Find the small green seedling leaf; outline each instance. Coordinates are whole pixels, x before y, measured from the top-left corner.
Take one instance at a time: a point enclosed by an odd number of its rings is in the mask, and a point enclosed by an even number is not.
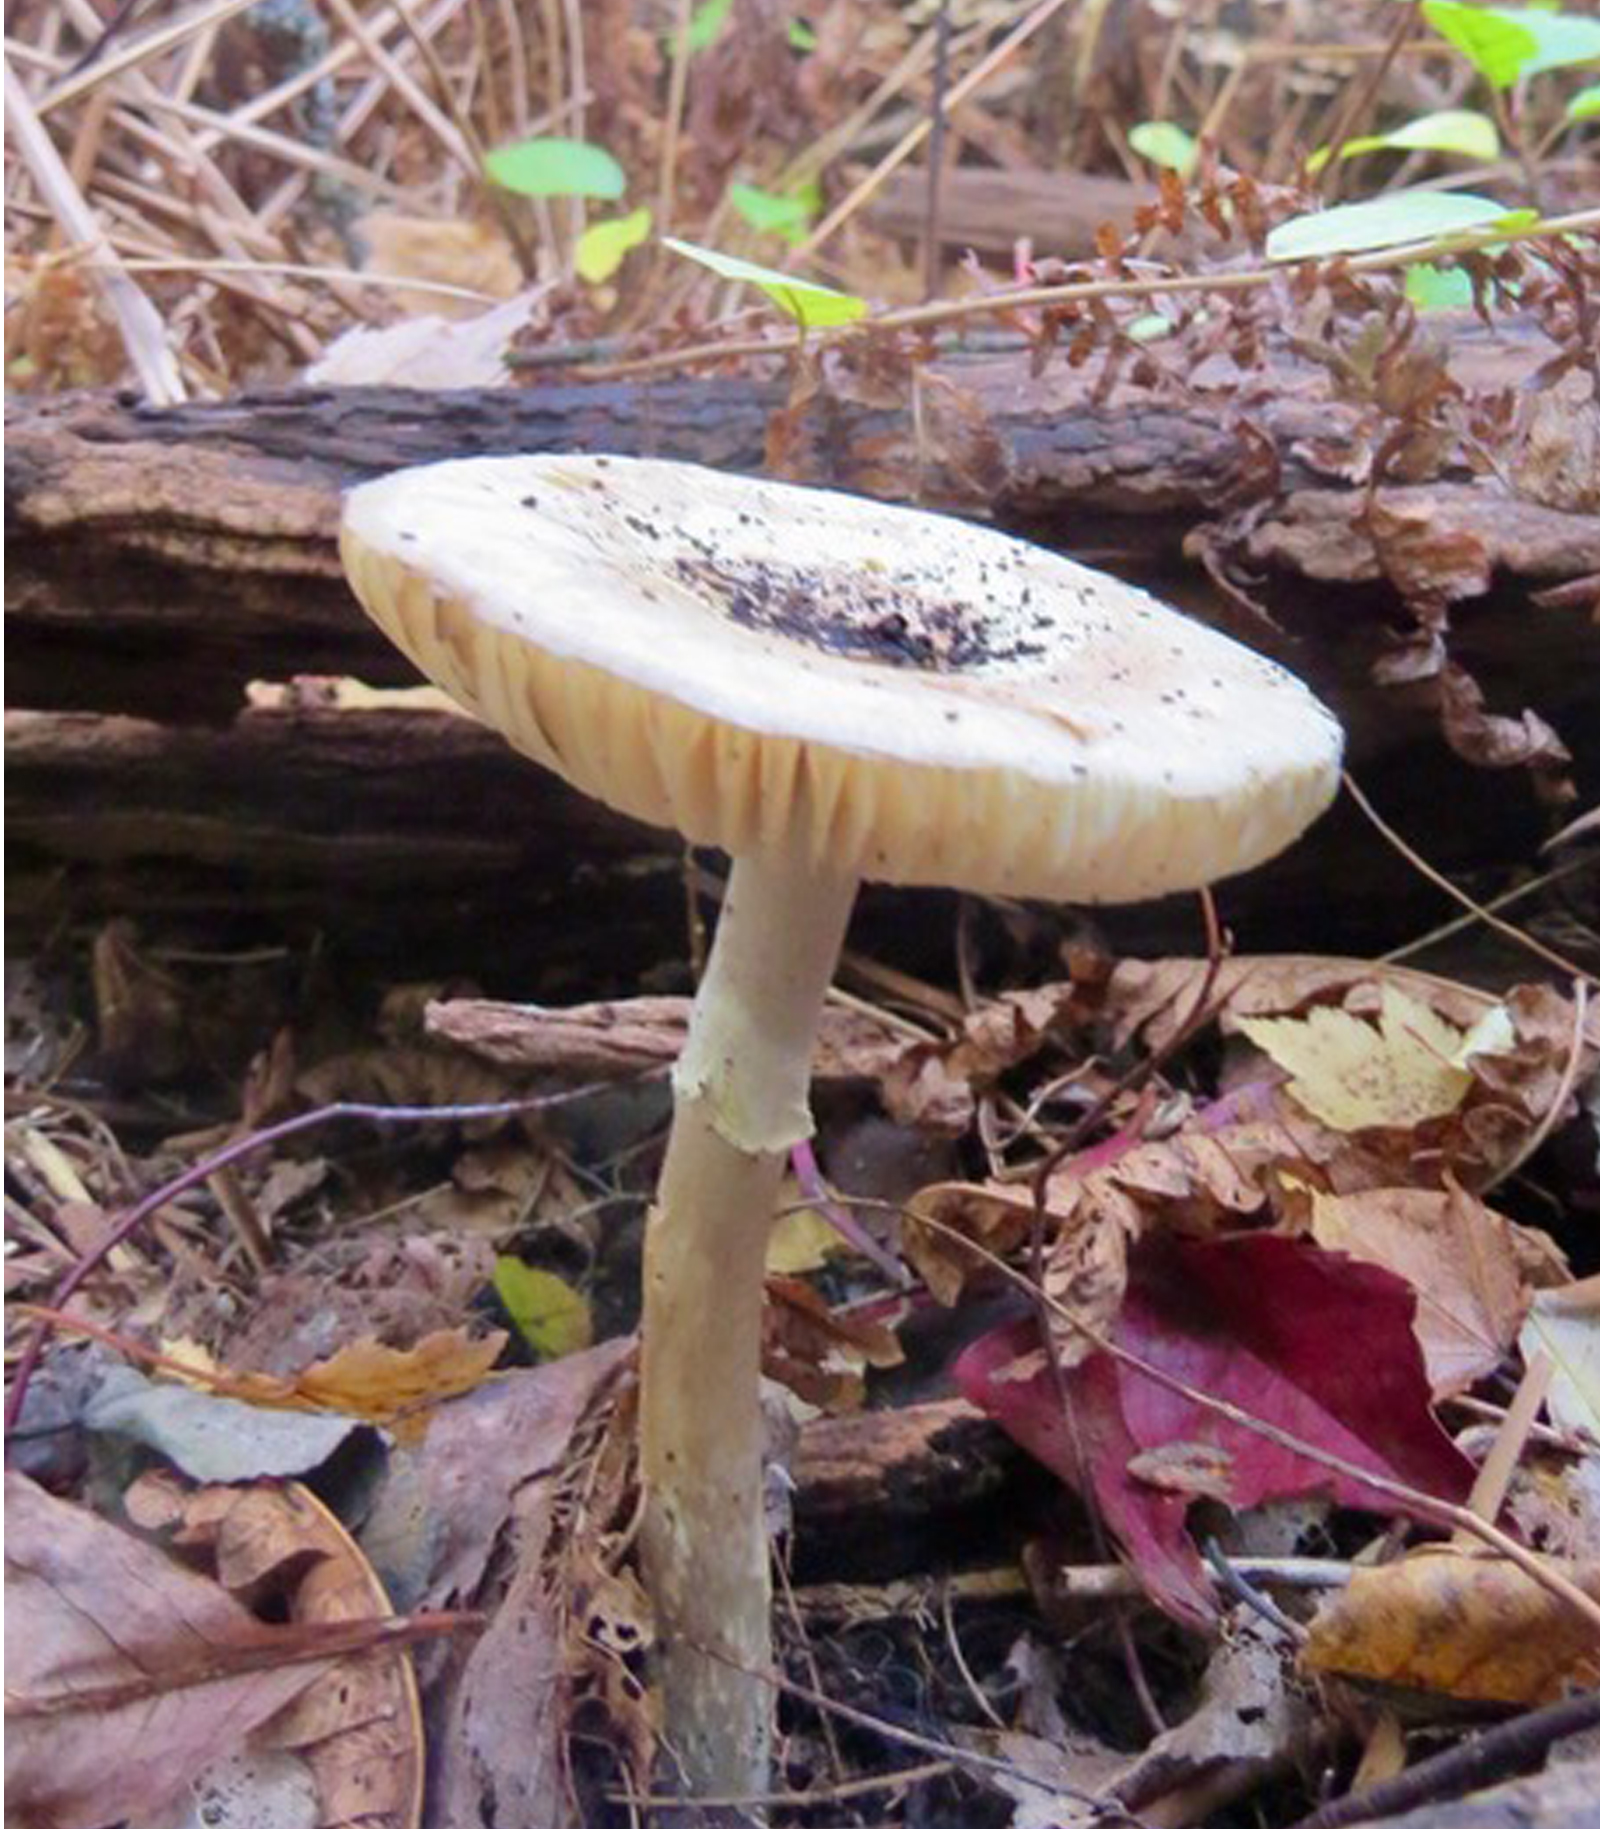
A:
[[[802,240],[811,218],[813,205],[803,196],[781,196],[737,180],[729,188],[729,200],[737,213],[757,232],[779,234],[794,243]]]
[[[1380,150],[1424,150],[1448,153],[1484,161],[1496,160],[1501,152],[1497,127],[1491,118],[1477,111],[1450,109],[1421,116],[1389,132],[1352,138],[1340,149],[1341,160]],[[1329,148],[1320,148],[1306,163],[1313,174],[1328,162]]]
[[[1536,54],[1524,67],[1522,75],[1529,76],[1554,69],[1600,61],[1600,20],[1541,9],[1506,9],[1506,15],[1520,23],[1536,38]]]
[[[1162,340],[1173,334],[1175,327],[1172,321],[1160,312],[1144,313],[1128,323],[1124,333],[1134,342],[1141,345]]]
[[[663,245],[727,279],[755,285],[774,303],[805,328],[824,328],[851,322],[865,315],[868,308],[865,299],[747,261],[671,237],[663,237]]]
[[[1570,99],[1565,110],[1565,118],[1570,123],[1580,123],[1600,118],[1600,83],[1586,87]]]
[[[815,29],[802,18],[792,18],[788,25],[786,35],[789,46],[794,50],[806,55],[817,48],[818,41]]]
[[[703,0],[691,13],[688,28],[688,48],[691,53],[706,50],[718,37],[732,9],[732,0]]]
[[[616,159],[602,147],[583,141],[560,138],[535,138],[487,153],[483,164],[491,181],[520,195],[537,197],[582,196],[614,200],[622,197],[626,188],[626,174]]]
[[[1424,0],[1423,11],[1430,24],[1471,62],[1494,86],[1505,89],[1521,79],[1550,70],[1600,60],[1600,21],[1571,14],[1537,8],[1495,8],[1462,4],[1462,0]]]
[[[1460,0],[1423,0],[1422,12],[1432,27],[1464,56],[1497,89],[1514,85],[1538,50],[1538,41],[1523,23],[1499,10],[1464,3]]]
[[[578,275],[592,285],[602,284],[616,272],[626,255],[649,237],[654,215],[648,206],[642,206],[628,214],[594,223],[581,234],[575,247],[574,264]]]
[[[1188,176],[1194,168],[1199,152],[1197,142],[1187,131],[1174,123],[1163,121],[1144,121],[1129,129],[1128,141],[1131,148],[1142,157],[1157,165],[1173,170],[1183,176]]]
[[[542,1361],[584,1349],[592,1343],[593,1327],[589,1307],[583,1296],[552,1273],[529,1265],[510,1255],[497,1257],[492,1281],[498,1297],[526,1343]]]
[[[1407,268],[1405,274],[1405,292],[1408,299],[1419,312],[1471,310],[1473,303],[1473,289],[1470,275],[1458,268],[1441,268],[1426,262],[1419,262]]]
[[[1363,202],[1339,206],[1288,221],[1270,233],[1265,247],[1269,260],[1292,260],[1364,252],[1459,235],[1491,227],[1520,228],[1531,213],[1511,210],[1493,199],[1462,193],[1407,191]]]

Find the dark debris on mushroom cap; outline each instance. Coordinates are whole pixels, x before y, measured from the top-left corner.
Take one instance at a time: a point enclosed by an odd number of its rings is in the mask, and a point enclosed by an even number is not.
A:
[[[528,753],[610,804],[727,849],[802,844],[820,862],[889,879],[1093,900],[1154,895],[1247,868],[1286,844],[1327,803],[1336,786],[1341,734],[1327,712],[1284,670],[1128,586],[1022,542],[936,514],[649,460],[535,457],[462,460],[364,485],[348,498],[343,547],[357,593],[420,666]]]

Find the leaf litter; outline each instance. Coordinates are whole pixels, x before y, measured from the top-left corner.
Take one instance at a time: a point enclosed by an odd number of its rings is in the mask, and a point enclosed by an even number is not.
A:
[[[1540,986],[1494,998],[1423,975],[1313,958],[1135,964],[995,999],[917,1035],[853,1019],[830,1043],[843,1112],[862,1087],[911,1136],[988,1132],[1024,1079],[1075,1088],[1076,1107],[1109,1093],[1105,1134],[1052,1160],[1035,1194],[1036,1145],[1024,1125],[989,1149],[989,1180],[936,1182],[912,1196],[897,1233],[928,1291],[963,1306],[995,1285],[995,1258],[1040,1265],[1049,1336],[1027,1312],[978,1337],[954,1367],[959,1387],[1092,1508],[1151,1600],[1188,1626],[1212,1629],[1232,1605],[1199,1551],[1290,1505],[1325,1532],[1343,1515],[1411,1509],[1360,1475],[1458,1504],[1472,1471],[1436,1421],[1434,1404],[1491,1382],[1566,1275],[1551,1244],[1492,1205],[1496,1177],[1593,1070],[1595,1034],[1570,1001]],[[359,1238],[327,1258],[337,1281],[274,1270],[262,1279],[263,1314],[232,1333],[238,1352],[164,1340],[160,1375],[103,1374],[83,1407],[94,1440],[117,1436],[206,1481],[179,1507],[148,1474],[125,1501],[188,1556],[241,1504],[225,1481],[337,1467],[356,1423],[387,1432],[360,1540],[398,1606],[481,1611],[488,1626],[417,1648],[436,1774],[428,1822],[476,1824],[499,1812],[553,1826],[594,1781],[564,1750],[578,1723],[619,1750],[632,1790],[650,1784],[649,1610],[627,1563],[626,1345],[563,1352],[540,1370],[494,1374],[505,1333],[424,1326],[494,1281],[494,1247],[527,1226],[562,1231],[580,1187],[562,1161],[482,1134],[453,1151],[449,1184],[471,1200],[504,1187],[513,1197],[436,1257],[440,1212],[415,1204],[419,1231]],[[1310,1612],[1317,1670],[1532,1703],[1583,1669],[1562,1604],[1520,1570],[1457,1552],[1449,1583],[1399,1583],[1368,1605],[1346,1591]],[[772,1282],[767,1368],[812,1406],[848,1410],[889,1373],[903,1380],[905,1298],[839,1301],[878,1276],[836,1234]],[[1173,1740],[1101,1767],[1097,1781],[1124,1797],[1184,1788],[1212,1758],[1256,1784],[1309,1730],[1301,1712],[1263,1701],[1271,1732],[1243,1733],[1224,1661]],[[326,1797],[393,1755],[361,1753],[339,1774],[269,1763],[294,1743],[293,1712],[241,1736],[207,1783],[237,1799],[266,1784]],[[1543,1665],[1473,1675],[1392,1636],[1398,1610],[1426,1643],[1451,1640],[1453,1619],[1535,1623],[1550,1649]],[[1177,1037],[1202,986],[1223,1063],[1211,1096],[1177,1079],[1117,1094],[1116,1059]],[[580,1287],[504,1255],[511,1320],[549,1351],[538,1317],[568,1313],[558,1347],[582,1341]],[[625,1003],[574,1029],[559,1013],[496,1011],[493,1051],[515,1057],[522,1037],[627,1032],[635,1017]],[[394,1066],[337,1067],[326,1088],[421,1093],[402,1027]],[[1540,1512],[1526,1484],[1513,1500],[1554,1538],[1576,1500],[1559,1457]],[[375,1338],[369,1292],[412,1290]],[[432,1089],[463,1087],[443,1058],[425,1069]],[[834,1198],[810,1163],[803,1210]],[[471,1076],[472,1093],[504,1090],[507,1067]],[[1273,1653],[1281,1675],[1296,1664],[1293,1642]],[[327,1185],[327,1157],[300,1185]],[[578,1072],[598,1067],[584,1040]]]
[[[1592,1315],[1567,1301],[1561,1252],[1498,1187],[1532,1140],[1580,1131],[1567,1114],[1594,1079],[1594,1018],[1545,985],[1496,997],[1359,961],[1160,960],[914,1013],[916,1029],[835,1009],[818,1069],[829,1097],[862,1097],[909,1131],[954,1145],[907,1216],[867,1211],[963,1317],[993,1299],[993,1252],[1039,1275],[1049,1301],[1044,1376],[1102,1378],[1092,1339],[1135,1325],[1148,1265],[1173,1254],[1277,1253],[1256,1295],[1302,1321],[1304,1265],[1411,1296],[1412,1318],[1367,1351],[1425,1368],[1395,1420],[1417,1451],[1429,1396],[1477,1402],[1461,1440],[1490,1431],[1517,1350],[1557,1360],[1550,1415],[1564,1435],[1529,1447],[1511,1510],[1577,1561],[1594,1550]],[[628,1325],[602,1267],[627,1252],[644,1176],[581,1180],[561,1139],[441,1121],[405,1150],[274,1151],[227,1201],[209,1184],[163,1207],[67,1305],[68,1315],[215,1370],[211,1381],[62,1379],[56,1420],[25,1438],[67,1490],[91,1490],[48,1446],[87,1418],[96,1457],[112,1433],[194,1473],[325,1478],[355,1520],[372,1497],[339,1488],[349,1444],[401,1424],[363,1534],[403,1605],[508,1602],[507,1627],[451,1722],[440,1821],[480,1822],[485,1801],[555,1822],[569,1796],[559,1743],[586,1704],[616,1733],[633,1789],[649,1777],[649,1707],[638,1678],[649,1627],[626,1566],[626,1347],[484,1378],[496,1317],[477,1308],[502,1262],[568,1289],[607,1336]],[[471,170],[407,70],[417,48],[368,8],[382,71],[326,47],[316,9],[253,8],[212,23],[218,55],[199,90],[195,47],[145,45],[133,70],[69,74],[53,9],[21,5],[15,25],[88,186],[159,168],[174,135],[183,177],[231,206],[117,215],[180,270],[149,275],[194,386],[294,376],[321,356],[394,381],[506,383],[520,358],[610,352],[619,326],[665,355],[706,336],[707,312],[680,275],[663,296],[530,274],[518,239],[483,211]],[[1447,646],[1453,603],[1482,593],[1518,538],[1510,492],[1456,511],[1393,483],[1486,461],[1540,503],[1593,507],[1593,466],[1568,428],[1583,424],[1582,330],[1591,315],[1578,250],[1506,249],[1462,266],[1484,323],[1515,295],[1558,352],[1519,408],[1460,385],[1417,329],[1398,282],[1333,266],[1261,292],[1171,301],[1164,334],[1183,362],[1163,369],[1128,334],[1142,298],[1007,311],[1040,372],[1054,355],[1157,404],[1218,374],[1217,415],[1235,421],[1241,505],[1193,535],[1194,551],[1248,613],[1250,573],[1300,540],[1306,572],[1389,579],[1412,624],[1384,672],[1435,710],[1448,743],[1481,766],[1524,766],[1558,790],[1568,752],[1537,713],[1501,716]],[[478,1023],[476,1050],[431,1048],[422,1028],[300,1041],[311,1072],[263,1045],[284,963],[185,973],[114,923],[92,949],[103,1087],[139,1101],[130,1134],[172,1131],[199,1062],[245,1080],[244,1122],[342,1096],[434,1104],[502,1097],[532,1072],[617,1079],[671,1062],[685,1004],[664,998],[529,1014],[450,996],[428,1035]],[[837,157],[831,122],[853,117],[875,153],[932,46],[926,8],[867,8],[842,0],[787,22],[776,8],[701,9],[678,166],[686,226],[740,174],[780,188],[787,169]],[[887,1297],[835,1234],[805,1282],[775,1287],[772,1368],[829,1404],[920,1393],[946,1372],[916,1364],[920,1304]],[[972,399],[924,364],[934,339],[875,331],[838,361],[809,351],[768,445],[775,462],[802,467],[818,420],[842,400],[895,408],[916,388],[920,472],[1001,487],[995,440]],[[46,1300],[67,1264],[98,1245],[131,1196],[206,1146],[121,1163],[79,1113],[45,1107],[23,1121],[64,1151],[81,1187],[67,1195],[13,1122],[10,1290]],[[1230,1665],[1237,1611],[1203,1685],[1193,1656],[1175,1706],[1197,1709],[1118,1789],[1181,1820],[1195,1772],[1305,1750],[1303,1722],[1252,1740],[1250,1718],[1294,1689],[1285,1643]],[[87,268],[58,260],[48,214],[23,214],[14,279],[18,386],[119,379],[126,361]],[[1116,1445],[1091,1472],[1161,1512],[1165,1579],[1195,1579],[1183,1517],[1216,1519],[1238,1494],[1236,1454],[1208,1439],[1204,1404],[1149,1447],[1120,1440],[1135,1388],[1121,1369],[1107,1417]],[[581,9],[588,63],[571,92],[633,175],[657,169],[668,45],[623,6]],[[1305,199],[1289,184],[1293,136],[1275,134],[1264,181],[1229,172],[1206,147],[1194,186],[1165,181],[1132,233],[1187,250],[1207,231],[1235,265]],[[1249,426],[1262,397],[1262,319],[1283,320],[1325,380],[1294,461],[1356,483],[1362,510],[1319,531],[1280,517],[1280,458]],[[1322,106],[1328,69],[1239,56],[1235,33],[1197,15],[1172,42],[1188,81],[1224,70],[1216,138]],[[467,70],[488,127],[526,120],[540,51],[560,92],[559,44],[502,57],[496,34],[544,29],[506,8],[437,26],[449,71]],[[921,264],[857,216],[831,247],[843,283],[891,300],[923,297]],[[962,133],[1001,168],[1027,157],[1029,71],[1014,61],[1000,90],[963,101]],[[1092,1676],[1099,1623],[1075,1636],[1028,1724],[1055,1737]],[[1206,987],[1217,1021],[1152,1087],[1116,1094],[1122,1062],[1177,1036]],[[1074,263],[1014,250],[1019,280],[1120,276],[1138,242],[1112,231]],[[944,1688],[863,1697],[944,1726],[974,1712],[959,1655]],[[1334,1059],[1275,1061],[1248,1041],[1254,1024],[1336,1036]],[[22,1080],[42,1086],[82,1038],[42,1022]],[[1367,1542],[1366,1528],[1310,1502],[1298,1513],[1326,1550]],[[1107,1117],[1031,1191],[1036,1161],[1106,1094]],[[267,261],[237,286],[208,271],[244,225]],[[514,1660],[524,1625],[567,1699],[532,1692]],[[1070,49],[1093,100],[1110,67],[1097,22]],[[228,107],[262,101],[288,133],[233,139]],[[1131,58],[1117,87],[1164,93],[1172,58]],[[264,1828],[260,1770],[215,1775],[214,1802],[242,1786]],[[933,1634],[881,1659],[892,1670],[939,1661]],[[215,116],[205,151],[162,90]],[[1240,1376],[1301,1399],[1270,1354]],[[1069,1820],[1036,1786],[1016,1791],[1032,1822]],[[419,1657],[458,1670],[470,1641],[454,1637]],[[1136,1617],[1153,1668],[1184,1662]],[[860,1119],[824,1116],[823,1160]],[[1450,1047],[1490,1019],[1498,1050]],[[959,36],[1009,29],[952,8]],[[1078,152],[1107,109],[1076,109]],[[551,1553],[543,1575],[510,1554],[518,1544]],[[378,342],[337,343],[354,314]],[[1007,1707],[998,1658],[979,1682]],[[1314,1355],[1336,1364],[1335,1344],[1313,1323]],[[117,55],[121,13],[92,52]],[[801,1776],[816,1730],[791,1738]],[[535,1798],[519,1758],[552,1783]],[[1255,1317],[1221,1302],[1229,1331]],[[1079,1529],[1071,1555],[1102,1553]]]

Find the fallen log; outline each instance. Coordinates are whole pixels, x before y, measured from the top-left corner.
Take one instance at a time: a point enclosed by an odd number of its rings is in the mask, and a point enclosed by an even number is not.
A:
[[[334,550],[340,488],[393,465],[465,452],[574,447],[655,452],[756,471],[783,384],[714,378],[448,395],[350,389],[278,394],[159,412],[104,396],[12,405],[7,454],[12,936],[22,944],[60,922],[127,914],[201,929],[337,933],[363,954],[440,962],[518,996],[581,997],[634,988],[637,969],[679,949],[683,904],[677,847],[569,792],[460,719],[320,697],[316,685],[246,697],[251,680],[341,674],[398,686],[410,670],[352,604]],[[1218,394],[1119,389],[1102,402],[1089,375],[1059,363],[1035,381],[1018,353],[940,363],[926,386],[920,428],[906,409],[837,398],[818,408],[800,456],[814,479],[899,498],[925,492],[1134,572],[1168,596],[1195,596],[1164,567],[1228,482],[1235,453]],[[1298,640],[1287,656],[1345,718],[1357,768],[1403,830],[1426,836],[1433,861],[1456,870],[1531,860],[1546,828],[1521,779],[1468,771],[1440,745],[1427,682],[1402,699],[1369,683],[1398,613],[1393,590],[1362,582],[1378,567],[1372,539],[1357,526],[1364,491],[1321,474],[1312,444],[1338,422],[1314,365],[1283,354],[1255,424],[1277,453],[1285,492],[1247,535],[1269,601]],[[1600,786],[1600,627],[1573,609],[1539,609],[1509,586],[1456,609],[1453,651],[1510,713],[1530,703],[1576,746],[1580,791]],[[1350,817],[1326,823],[1290,860],[1229,892],[1225,907],[1256,945],[1305,945],[1314,935],[1294,919],[1338,876],[1344,949],[1395,942],[1441,906]],[[1505,577],[1566,583],[1600,569],[1600,516],[1517,495],[1496,481],[1452,479],[1377,492],[1388,514],[1447,540],[1468,534]],[[1466,334],[1451,360],[1474,383],[1529,374],[1540,346]],[[1149,911],[1123,932],[1131,945],[1193,944],[1188,907]],[[869,898],[862,919],[905,934],[904,900]],[[482,932],[496,935],[489,972],[470,956]],[[602,981],[581,975],[599,957],[616,971]]]

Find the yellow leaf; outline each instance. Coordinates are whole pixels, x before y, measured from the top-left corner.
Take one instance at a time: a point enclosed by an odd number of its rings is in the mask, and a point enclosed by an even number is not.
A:
[[[356,1415],[370,1422],[391,1427],[400,1436],[415,1432],[425,1419],[426,1412],[439,1403],[475,1388],[488,1374],[506,1342],[502,1332],[474,1339],[462,1328],[431,1333],[410,1349],[393,1349],[374,1340],[358,1341],[299,1374],[293,1381],[294,1394],[302,1404]]]
[[[1456,1111],[1472,1082],[1472,1074],[1457,1062],[1464,1044],[1463,1032],[1385,982],[1378,1025],[1338,1008],[1313,1008],[1305,1018],[1236,1018],[1238,1028],[1279,1066],[1292,1075],[1287,1091],[1314,1117],[1334,1130],[1349,1132],[1370,1128],[1407,1128]]]
[[[1355,1570],[1349,1586],[1324,1605],[1313,1621],[1302,1657],[1309,1669],[1441,1693],[1461,1699],[1530,1706],[1557,1699],[1574,1685],[1592,1685],[1600,1675],[1592,1627],[1575,1609],[1504,1558],[1446,1548],[1417,1551],[1385,1567]],[[1591,1597],[1600,1600],[1600,1564],[1547,1561]]]
[[[502,1256],[496,1259],[493,1281],[496,1292],[526,1343],[541,1360],[555,1359],[590,1346],[593,1335],[592,1315],[584,1297],[555,1274],[529,1265],[514,1256]]]
[[[845,1247],[842,1237],[826,1218],[811,1207],[790,1207],[780,1213],[770,1233],[766,1255],[766,1270],[770,1275],[797,1276],[817,1269]]]

